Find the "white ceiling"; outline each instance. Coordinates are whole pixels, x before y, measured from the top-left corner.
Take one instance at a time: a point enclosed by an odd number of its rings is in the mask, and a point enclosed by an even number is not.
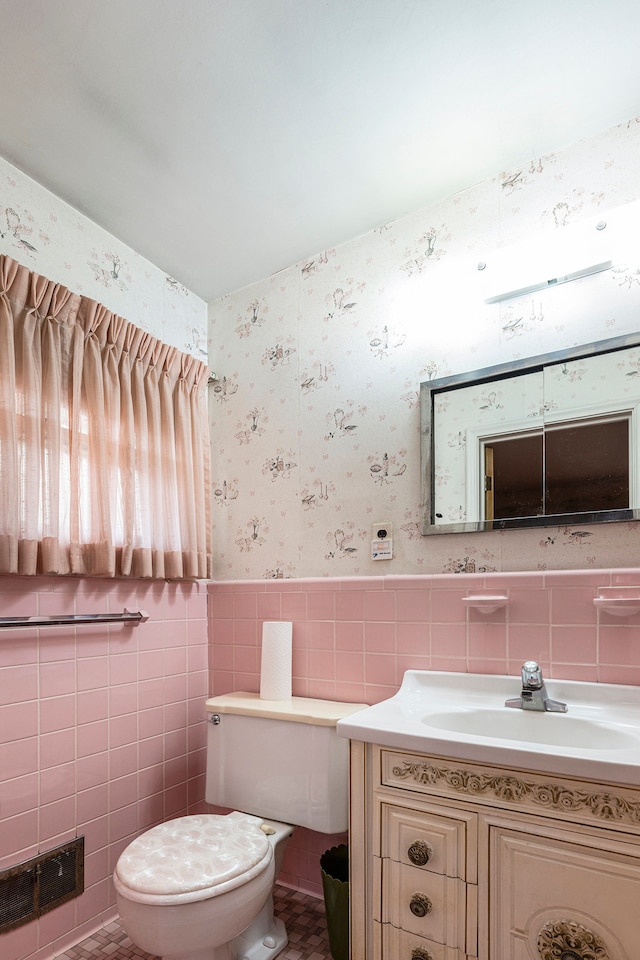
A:
[[[351,0],[0,0],[0,154],[208,301],[519,164],[598,133],[640,113],[640,3],[633,0]]]

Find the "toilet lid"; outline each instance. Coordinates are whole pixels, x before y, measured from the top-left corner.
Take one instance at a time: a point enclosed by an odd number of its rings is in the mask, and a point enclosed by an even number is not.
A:
[[[235,811],[227,815],[193,815],[175,819],[151,829],[133,841],[122,853],[116,865],[114,881],[132,894],[131,899],[146,900],[155,898],[201,899],[205,896],[213,896],[249,880],[267,867],[272,857],[272,848],[261,827],[262,819]]]

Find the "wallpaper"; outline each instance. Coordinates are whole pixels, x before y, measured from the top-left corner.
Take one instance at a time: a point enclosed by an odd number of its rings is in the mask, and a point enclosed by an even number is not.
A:
[[[205,302],[182,285],[0,157],[0,251],[40,274],[96,301],[167,343],[206,362],[207,358],[207,315]]]
[[[638,224],[640,117],[635,119],[549,156],[536,157],[426,209],[416,211],[341,246],[315,253],[273,276],[209,304],[209,358],[219,378],[210,388],[215,576],[220,579],[369,576],[630,566],[637,562],[638,525],[631,523],[551,527],[536,530],[421,536],[419,382],[637,331],[640,302],[640,245],[628,242],[629,225]],[[611,270],[500,303],[486,304],[493,266],[508,252],[516,266],[526,266],[534,255],[574,249],[576,232],[584,227],[596,252],[615,248]],[[371,560],[371,539],[381,524],[393,533],[393,559]]]

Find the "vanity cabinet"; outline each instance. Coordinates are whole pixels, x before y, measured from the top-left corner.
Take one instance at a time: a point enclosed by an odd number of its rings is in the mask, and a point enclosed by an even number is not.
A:
[[[583,960],[636,960],[640,954],[640,788],[623,787],[422,755],[351,741],[351,960]]]

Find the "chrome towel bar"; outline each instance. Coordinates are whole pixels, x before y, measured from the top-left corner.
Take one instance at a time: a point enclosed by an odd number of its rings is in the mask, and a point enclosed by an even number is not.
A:
[[[65,625],[77,625],[84,624],[129,622],[136,625],[141,622],[146,622],[150,616],[144,611],[133,612],[126,609],[122,613],[106,614],[79,614],[75,615],[42,617],[37,616],[23,617],[0,617],[0,628],[35,627]]]

